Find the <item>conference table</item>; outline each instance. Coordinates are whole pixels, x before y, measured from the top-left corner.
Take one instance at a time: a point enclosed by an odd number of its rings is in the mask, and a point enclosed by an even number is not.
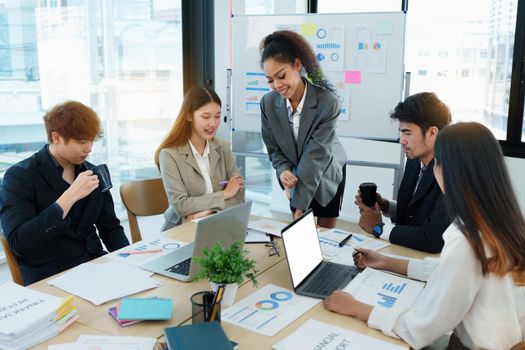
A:
[[[128,336],[138,336],[158,338],[162,337],[164,328],[191,323],[191,308],[190,297],[195,293],[205,290],[210,290],[209,281],[194,281],[190,283],[181,282],[161,275],[155,274],[153,278],[163,284],[159,287],[132,295],[136,297],[149,297],[153,296],[169,298],[173,299],[173,317],[168,321],[151,321],[143,322],[127,327],[121,327],[108,315],[108,308],[116,304],[117,300],[98,306],[94,305],[86,300],[76,297],[74,303],[78,311],[79,317],[77,321],[58,336],[36,346],[32,349],[47,349],[48,345],[74,342],[80,334],[97,335]],[[385,336],[381,332],[368,328],[366,324],[353,318],[343,316],[327,311],[321,302],[272,337],[269,337],[223,322],[222,325],[229,338],[239,343],[239,349],[271,349],[272,345],[290,334],[310,318],[325,322],[393,343],[404,344],[402,341]],[[257,262],[257,278],[259,288],[271,283],[292,290],[291,281],[283,248],[280,255],[269,256],[268,247],[263,244],[245,244],[249,256]],[[162,233],[166,237],[186,242],[192,242],[195,235],[196,223],[189,222]],[[29,287],[36,290],[60,297],[66,297],[69,293],[48,284],[47,281],[64,273],[64,272],[30,285]],[[384,253],[416,258],[423,258],[431,255],[399,246],[392,245],[380,250]],[[246,279],[239,287],[236,299],[238,301],[254,292],[257,288],[252,286]],[[365,233],[356,225],[351,223],[339,221],[338,228],[354,232]],[[96,263],[114,261],[103,256],[91,262]],[[282,248],[282,242],[277,237],[276,244]],[[258,220],[257,216],[250,220]]]

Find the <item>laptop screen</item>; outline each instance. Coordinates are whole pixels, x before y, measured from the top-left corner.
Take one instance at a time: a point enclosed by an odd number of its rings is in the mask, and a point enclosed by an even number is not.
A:
[[[315,222],[313,213],[311,210],[298,220],[283,230],[282,236],[290,270],[292,281],[294,288],[298,286],[323,260]]]

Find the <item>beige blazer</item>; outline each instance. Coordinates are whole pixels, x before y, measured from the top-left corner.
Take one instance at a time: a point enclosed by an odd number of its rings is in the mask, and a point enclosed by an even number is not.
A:
[[[213,190],[212,194],[205,194],[206,189],[204,179],[194,156],[188,143],[182,146],[162,149],[159,156],[160,170],[164,186],[169,202],[169,207],[164,214],[165,221],[162,231],[166,230],[183,222],[184,217],[196,212],[209,209],[218,211],[235,205],[244,202],[244,190],[240,191],[232,199],[224,200],[223,187],[219,183],[239,174],[231,149],[230,143],[225,140],[216,137],[210,141],[210,149],[209,156],[211,173],[210,174]]]

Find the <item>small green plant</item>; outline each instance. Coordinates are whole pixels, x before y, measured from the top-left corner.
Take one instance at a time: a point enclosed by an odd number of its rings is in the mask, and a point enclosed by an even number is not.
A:
[[[248,252],[242,249],[240,241],[236,241],[228,248],[224,248],[220,242],[216,242],[211,248],[204,248],[202,257],[194,257],[196,263],[201,264],[201,268],[195,279],[205,279],[218,284],[228,284],[233,283],[240,284],[244,277],[248,278],[254,286],[257,286],[255,265],[256,267],[256,261],[249,259],[244,255]]]

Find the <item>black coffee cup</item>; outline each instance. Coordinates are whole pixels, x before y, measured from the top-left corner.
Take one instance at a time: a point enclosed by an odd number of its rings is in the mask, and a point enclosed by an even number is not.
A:
[[[99,179],[99,189],[103,192],[109,191],[112,187],[112,184],[108,168],[106,164],[101,164],[92,168],[93,174],[97,175]]]
[[[376,197],[377,185],[374,183],[370,182],[360,183],[359,188],[361,199],[364,204],[369,207],[374,207],[374,206],[376,202]]]

